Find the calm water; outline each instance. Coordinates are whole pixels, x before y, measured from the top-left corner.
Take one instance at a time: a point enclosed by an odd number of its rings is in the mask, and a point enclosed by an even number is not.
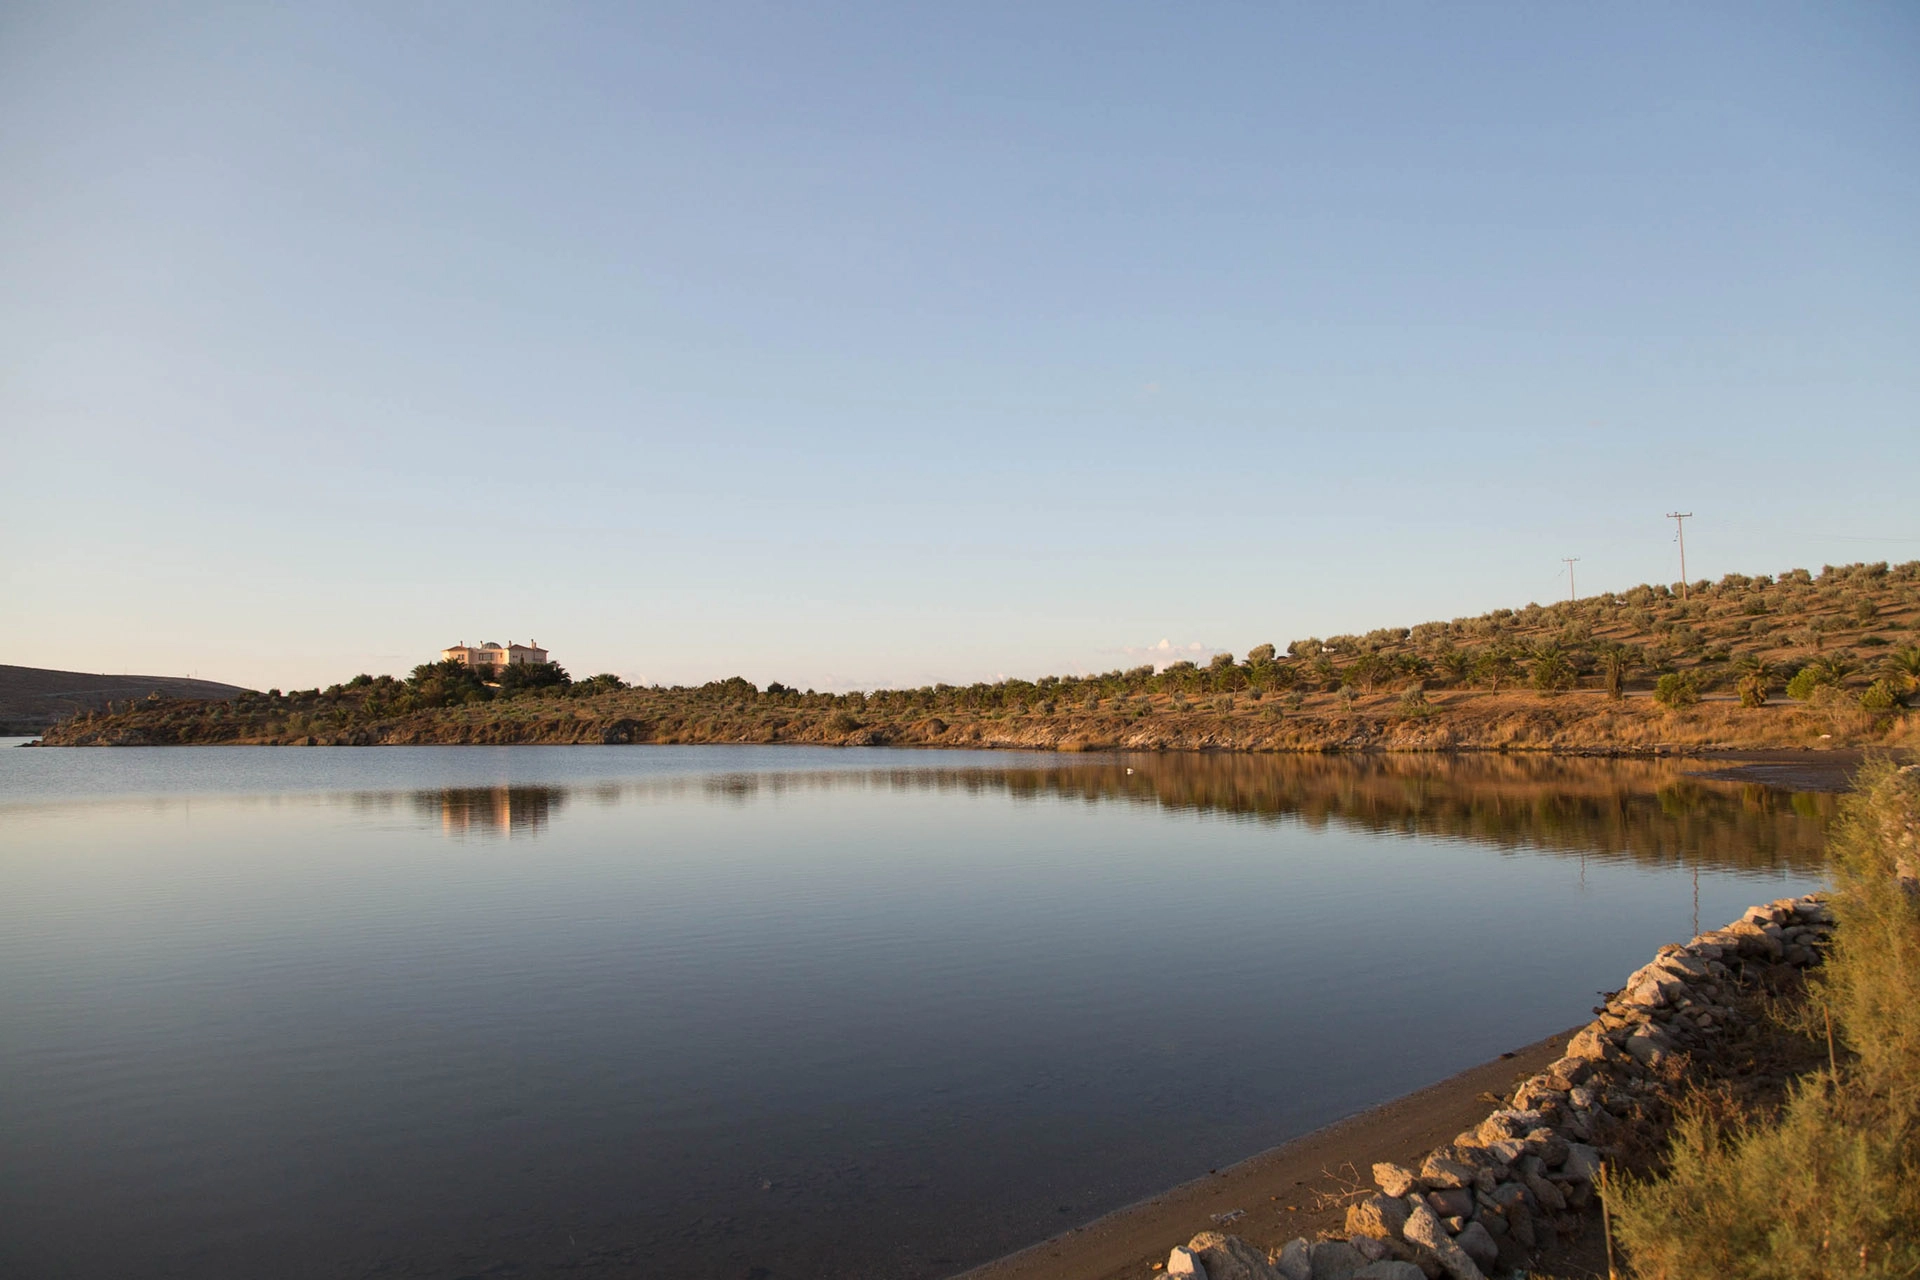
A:
[[[1595,997],[1696,920],[1713,927],[1755,901],[1812,888],[1830,799],[1695,782],[1650,763],[1070,756],[740,748],[507,748],[12,750],[0,752],[0,1275],[11,1277],[716,1277],[936,1277],[954,1272],[1580,1021]]]

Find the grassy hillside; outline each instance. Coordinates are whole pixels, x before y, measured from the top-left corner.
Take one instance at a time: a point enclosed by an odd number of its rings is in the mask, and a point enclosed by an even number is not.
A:
[[[1447,749],[1653,750],[1657,748],[1920,744],[1905,706],[1920,693],[1920,564],[1864,564],[1627,591],[1416,626],[1258,646],[1243,658],[1077,676],[833,695],[731,678],[696,687],[629,688],[610,675],[570,684],[557,669],[524,677],[517,687],[490,689],[456,666],[424,665],[405,680],[367,676],[327,689],[244,696],[222,704],[150,702],[117,714],[77,716],[48,736],[54,743],[812,742],[1014,747],[1268,750]]]
[[[203,700],[229,698],[247,692],[236,686],[190,678],[135,675],[114,675],[53,670],[0,664],[0,733],[34,733],[83,711],[103,711],[111,704],[128,702],[158,694],[161,698]]]

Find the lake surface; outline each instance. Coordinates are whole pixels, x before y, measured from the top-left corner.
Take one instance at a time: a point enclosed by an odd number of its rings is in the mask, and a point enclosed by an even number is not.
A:
[[[1584,1020],[1590,1005],[1662,944],[1726,922],[1751,903],[1816,887],[1831,798],[1690,780],[1673,764],[1568,760],[1189,756],[1103,757],[791,748],[323,748],[0,750],[0,1275],[16,1278],[673,1276],[690,1280],[945,1276]]]

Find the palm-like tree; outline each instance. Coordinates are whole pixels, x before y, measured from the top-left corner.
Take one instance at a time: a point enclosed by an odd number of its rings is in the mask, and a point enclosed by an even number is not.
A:
[[[1543,646],[1536,654],[1531,664],[1530,677],[1535,688],[1542,693],[1554,694],[1570,686],[1574,679],[1574,671],[1564,655],[1556,646]]]
[[[1769,695],[1775,674],[1770,664],[1756,654],[1745,654],[1735,664],[1735,669],[1740,673],[1736,686],[1741,707],[1756,708],[1764,705]]]
[[[1640,653],[1635,647],[1617,642],[1610,642],[1598,649],[1604,686],[1610,698],[1617,700],[1624,698],[1624,684],[1629,673],[1641,663]]]
[[[1908,698],[1920,692],[1920,647],[1908,645],[1887,654],[1880,665],[1883,676],[1891,687],[1904,698]]]

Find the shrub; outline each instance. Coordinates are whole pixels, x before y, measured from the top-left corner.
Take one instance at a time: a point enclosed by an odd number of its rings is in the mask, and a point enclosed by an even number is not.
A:
[[[1828,1010],[1847,1057],[1837,1076],[1822,1071],[1797,1083],[1779,1116],[1716,1112],[1696,1103],[1677,1124],[1667,1174],[1659,1179],[1624,1181],[1612,1199],[1614,1222],[1637,1274],[1651,1280],[1786,1280],[1920,1275],[1920,1235],[1910,1228],[1920,1217],[1920,898],[1906,888],[1920,822],[1920,775],[1882,763],[1865,769],[1830,842],[1837,938],[1813,999]]]
[[[1669,672],[1659,677],[1654,694],[1655,700],[1665,706],[1676,709],[1695,705],[1699,700],[1698,684],[1691,673]]]
[[[1874,682],[1860,697],[1859,704],[1862,710],[1879,713],[1890,712],[1904,706],[1903,702],[1886,680],[1882,679]]]
[[[1810,700],[1816,690],[1823,684],[1828,683],[1822,670],[1814,665],[1800,669],[1786,684],[1786,694],[1795,700],[1804,701]]]
[[[1575,680],[1574,672],[1564,655],[1554,648],[1541,653],[1531,664],[1530,681],[1535,689],[1543,694],[1552,695],[1572,686]]]
[[[1880,665],[1885,678],[1893,690],[1904,698],[1920,692],[1920,647],[1904,646],[1885,656]]]

